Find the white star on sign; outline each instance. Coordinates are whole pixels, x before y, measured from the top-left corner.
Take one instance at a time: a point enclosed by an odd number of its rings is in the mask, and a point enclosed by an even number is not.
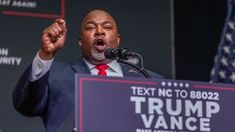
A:
[[[226,33],[228,34],[225,34],[226,39],[230,41],[232,41],[232,34]]]
[[[231,76],[230,75],[230,79],[233,81],[231,82],[235,82],[235,73],[233,72]]]
[[[221,59],[221,63],[226,66],[228,66],[228,64],[227,59],[223,56]]]
[[[187,84],[186,82],[185,87],[188,88],[189,86],[188,82]]]
[[[172,83],[170,82],[169,81],[167,85],[170,87],[172,86]]]
[[[235,68],[235,59],[232,64],[233,68]]]
[[[228,21],[228,26],[232,29],[234,30],[235,28],[234,23],[230,21],[229,23]]]
[[[177,81],[176,83],[175,81],[173,85],[175,86],[173,87],[175,87],[179,86],[178,85]]]
[[[183,83],[180,83],[179,86],[182,87],[183,87]]]
[[[161,83],[162,86],[166,86],[166,83],[164,82]]]
[[[219,76],[224,79],[226,78],[225,71],[223,71],[223,70],[219,72]]]
[[[230,47],[228,46],[223,46],[223,49],[225,53],[230,54]]]
[[[211,75],[215,75],[215,69],[214,67],[211,71]]]

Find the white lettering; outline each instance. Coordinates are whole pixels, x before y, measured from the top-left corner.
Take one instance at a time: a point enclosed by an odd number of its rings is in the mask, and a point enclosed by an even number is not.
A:
[[[140,114],[141,112],[141,103],[146,101],[145,97],[141,97],[131,96],[130,99],[130,101],[135,103],[135,112],[136,114]]]
[[[133,95],[139,95],[143,96],[141,95],[146,96],[153,96],[154,94],[154,90],[155,92],[156,88],[153,88],[149,87],[151,88],[141,87],[131,86],[132,92],[133,90]]]
[[[201,118],[200,121],[200,131],[210,131],[210,119],[206,118]]]
[[[3,56],[8,56],[8,49],[6,48],[0,48],[0,55]]]
[[[191,110],[192,112],[192,113],[196,113],[197,111],[197,116],[200,117],[202,117],[203,111],[202,112],[203,108],[202,109],[203,105],[202,107],[202,101],[197,101],[194,106],[190,100],[185,100],[185,115],[187,116],[191,116]]]
[[[184,117],[180,116],[178,118],[177,116],[178,119],[175,118],[177,117],[170,117],[171,123],[170,121],[170,125],[171,129],[176,129],[176,127],[180,130],[184,129],[183,128],[183,118]]]
[[[161,97],[172,97],[172,90],[170,89],[160,89],[159,87],[158,92],[158,96]]]
[[[145,114],[141,114],[141,117],[143,121],[144,125],[146,128],[150,128],[152,124],[153,118],[154,120],[154,115],[149,115],[149,118],[147,118]]]
[[[175,104],[176,107],[174,111],[172,107],[173,106],[172,101],[172,99],[166,99],[166,109],[167,113],[169,113],[171,115],[180,115],[180,114],[182,111],[182,101],[178,99],[176,101],[176,106]]]
[[[161,99],[157,98],[151,98],[151,96],[148,100],[148,113],[150,114],[154,114],[155,111],[157,114],[161,114],[162,116],[163,112],[162,109],[163,105],[163,101]]]
[[[12,2],[12,6],[16,7],[20,7],[31,8],[36,8],[37,4],[36,2],[25,1],[15,0]]]
[[[11,65],[15,65],[19,66],[21,63],[22,58],[18,57],[0,57],[0,64]]]
[[[9,5],[11,1],[12,0],[0,0],[0,5],[5,6],[9,6]]]
[[[220,107],[218,103],[209,101],[210,102],[206,102],[206,115],[207,117],[211,117],[212,115],[213,114],[218,113],[220,109]]]
[[[157,129],[161,127],[165,128],[163,129],[168,129],[168,127],[164,117],[163,116],[159,116],[156,122],[155,127]]]
[[[188,130],[194,131],[198,128],[196,127],[198,126],[191,124],[193,122],[194,124],[197,120],[197,119],[193,117],[190,117],[186,119],[185,124],[185,125]]]

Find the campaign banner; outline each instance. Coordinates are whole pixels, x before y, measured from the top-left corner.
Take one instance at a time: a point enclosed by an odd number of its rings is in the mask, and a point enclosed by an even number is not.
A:
[[[0,0],[0,14],[7,15],[21,16],[26,17],[24,16],[31,17],[50,18],[54,18],[52,19],[59,18],[64,18],[65,16],[65,0],[24,0]],[[49,7],[51,8],[48,8]]]
[[[230,132],[235,130],[235,126],[233,121],[235,118],[235,107],[234,103],[235,97],[235,86],[231,85],[214,83],[213,84],[204,82],[188,81],[161,79],[125,78],[101,77],[94,77],[82,75],[76,75],[76,112],[75,127],[80,132],[160,132]]]

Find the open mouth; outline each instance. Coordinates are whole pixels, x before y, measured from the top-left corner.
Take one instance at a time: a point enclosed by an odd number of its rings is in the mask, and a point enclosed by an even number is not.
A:
[[[106,43],[103,39],[96,39],[94,45],[97,51],[99,52],[103,52],[106,48],[107,44]]]

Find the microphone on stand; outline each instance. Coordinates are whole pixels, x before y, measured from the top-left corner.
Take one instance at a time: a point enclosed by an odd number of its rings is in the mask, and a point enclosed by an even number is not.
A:
[[[139,54],[136,52],[130,51],[129,49],[125,48],[116,49],[112,48],[109,48],[105,50],[104,54],[106,58],[114,60],[118,59],[116,60],[120,63],[122,63],[132,67],[136,69],[141,73],[147,78],[151,78],[151,77],[147,71],[145,69],[143,65],[143,57]],[[139,59],[140,63],[140,67],[131,63],[126,61],[127,60],[132,57],[135,57]]]

